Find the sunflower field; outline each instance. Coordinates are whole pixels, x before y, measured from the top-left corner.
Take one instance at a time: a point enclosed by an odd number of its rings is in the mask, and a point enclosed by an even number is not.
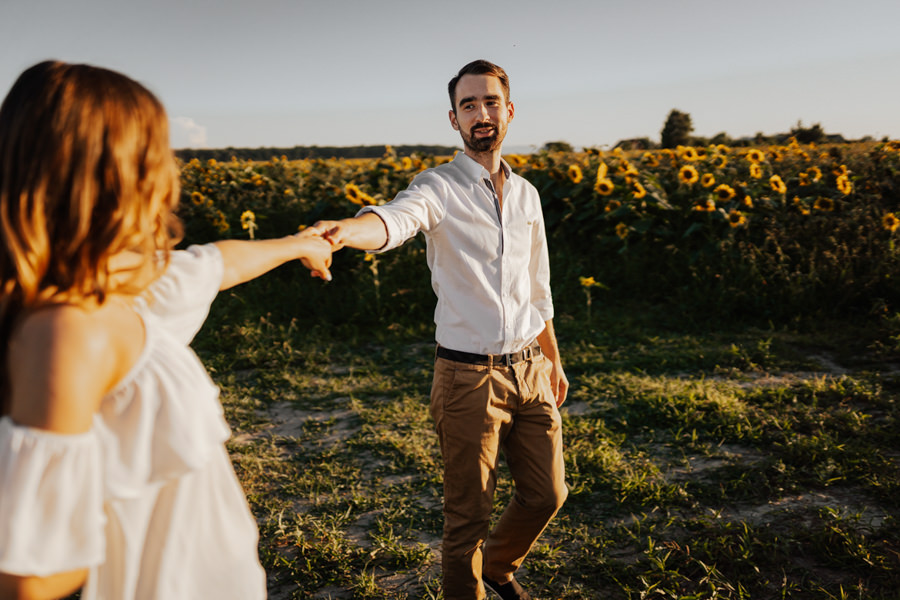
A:
[[[899,253],[896,244],[900,222],[900,142],[865,142],[819,145],[791,142],[784,145],[760,147],[683,147],[650,151],[596,150],[505,156],[514,170],[533,183],[541,193],[548,236],[557,310],[583,318],[598,303],[641,301],[664,304],[697,321],[741,317],[780,321],[806,317],[857,315],[889,316],[900,311]],[[447,161],[451,157],[399,156],[390,147],[381,159],[232,161],[191,161],[182,165],[183,194],[181,216],[185,223],[185,244],[224,237],[268,237],[289,234],[318,220],[351,217],[361,205],[386,203],[420,171]],[[303,293],[289,289],[299,272],[290,270],[268,285],[285,293],[291,312],[301,308],[331,322],[357,319],[430,320],[434,301],[424,257],[424,240],[419,236],[398,250],[374,257],[353,251],[337,253],[329,291],[304,284]]]

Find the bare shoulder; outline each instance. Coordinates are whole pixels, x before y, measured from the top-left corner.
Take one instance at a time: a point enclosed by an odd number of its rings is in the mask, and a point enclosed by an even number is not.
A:
[[[10,341],[10,347],[11,417],[16,423],[61,433],[74,433],[87,431],[103,397],[117,380],[124,367],[122,363],[137,355],[129,350],[127,340],[134,335],[120,310],[107,306],[92,309],[69,305],[60,305],[37,310],[25,318]],[[134,343],[141,343],[139,335]]]

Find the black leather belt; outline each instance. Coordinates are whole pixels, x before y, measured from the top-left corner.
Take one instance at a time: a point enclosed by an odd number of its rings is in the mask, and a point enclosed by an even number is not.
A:
[[[536,343],[517,352],[502,354],[493,354],[485,355],[454,350],[449,349],[441,346],[437,346],[437,357],[459,362],[471,364],[493,366],[510,366],[522,361],[529,360],[536,356],[540,356],[542,352],[539,344]]]

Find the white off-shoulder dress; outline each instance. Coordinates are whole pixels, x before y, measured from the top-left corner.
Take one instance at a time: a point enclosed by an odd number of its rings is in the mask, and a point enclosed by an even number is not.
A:
[[[7,417],[0,419],[0,573],[41,576],[83,568],[90,569],[82,599],[138,600],[221,599],[252,600],[266,597],[265,575],[258,558],[258,529],[225,448],[230,429],[224,419],[216,385],[188,345],[201,326],[223,279],[223,261],[216,246],[205,245],[174,252],[167,271],[151,288],[152,300],[139,300],[134,307],[143,320],[147,339],[139,359],[124,380],[105,398],[89,432],[76,435],[62,435],[17,425]]]

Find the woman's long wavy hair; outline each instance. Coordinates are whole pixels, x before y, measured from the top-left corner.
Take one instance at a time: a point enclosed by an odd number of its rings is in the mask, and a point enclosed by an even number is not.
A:
[[[97,67],[50,61],[35,65],[21,74],[0,106],[0,414],[6,412],[8,400],[8,351],[10,336],[18,320],[29,311],[48,304],[104,301],[111,292],[139,293],[167,265],[168,252],[180,237],[181,228],[174,211],[180,194],[178,169],[168,139],[168,123],[164,107],[147,88],[119,73]],[[123,276],[111,277],[110,257],[127,250],[141,255],[140,266]]]

